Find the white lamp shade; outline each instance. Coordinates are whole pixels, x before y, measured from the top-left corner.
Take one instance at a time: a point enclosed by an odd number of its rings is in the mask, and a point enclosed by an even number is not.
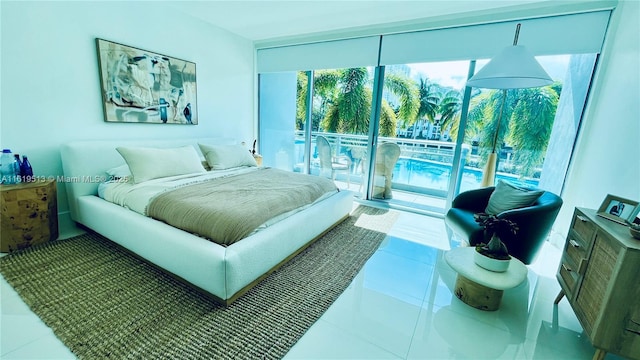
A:
[[[501,89],[526,88],[546,86],[554,82],[531,53],[524,46],[518,45],[514,45],[505,48],[471,78],[467,82],[467,86],[480,88]]]

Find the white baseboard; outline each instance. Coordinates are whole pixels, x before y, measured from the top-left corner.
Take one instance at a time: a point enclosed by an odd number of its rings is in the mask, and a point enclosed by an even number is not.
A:
[[[86,231],[76,225],[75,221],[73,221],[70,215],[69,211],[58,213],[58,222],[59,234],[58,239],[65,239],[86,233]]]

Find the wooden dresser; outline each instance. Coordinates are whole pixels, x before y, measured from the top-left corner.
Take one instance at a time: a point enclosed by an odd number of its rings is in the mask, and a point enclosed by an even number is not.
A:
[[[0,186],[0,252],[8,252],[57,239],[58,235],[57,190],[55,180],[48,180],[34,182]]]
[[[627,227],[596,215],[596,210],[576,208],[558,271],[556,276],[562,289],[555,301],[556,305],[565,295],[596,351],[593,359],[603,359],[608,352],[634,359],[640,359],[640,241],[631,236]]]

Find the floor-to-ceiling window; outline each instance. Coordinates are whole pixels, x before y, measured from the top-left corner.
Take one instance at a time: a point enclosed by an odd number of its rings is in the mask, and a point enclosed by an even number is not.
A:
[[[536,58],[553,79],[555,83],[542,87],[510,90],[472,89],[463,143],[471,149],[466,160],[466,165],[461,177],[460,191],[478,188],[482,177],[482,169],[489,153],[495,149],[498,161],[496,179],[503,179],[526,186],[542,187],[556,193],[560,193],[577,133],[581,113],[595,66],[596,54],[541,56]],[[482,67],[488,60],[478,60],[478,68]]]
[[[296,140],[293,133],[296,123],[296,90],[297,72],[273,72],[259,75],[259,117],[260,121],[259,128],[259,150],[263,158],[263,165],[291,171],[303,160],[297,152]],[[304,126],[303,122],[300,126]]]
[[[356,191],[362,182],[361,162],[365,152],[372,101],[371,97],[373,82],[373,65],[377,63],[380,36],[259,50],[258,54],[259,96],[259,116],[260,150],[264,158],[264,165],[333,178],[339,187]],[[319,152],[318,137],[322,139]]]
[[[284,72],[265,73],[259,75],[260,106],[259,110],[261,147],[264,165],[299,172],[333,178],[341,188],[362,191],[363,168],[366,155],[367,141],[372,101],[373,71],[372,67],[338,69],[320,69],[312,71]],[[318,136],[327,143],[330,149],[330,157],[323,158],[323,152],[318,149]]]
[[[260,71],[260,140],[266,164],[286,163],[289,169],[331,177],[342,186],[356,191],[365,198],[440,212],[445,210],[447,202],[459,192],[479,187],[487,156],[495,146],[498,157],[497,178],[543,188],[557,193],[561,192],[604,34],[609,13],[605,11],[523,21],[521,44],[528,45],[555,83],[539,88],[500,91],[465,87],[466,80],[485,65],[489,58],[509,43],[516,22],[488,24],[388,35],[358,41],[366,45],[367,59],[353,59],[353,55],[365,53],[348,44],[346,53],[329,49],[340,42],[330,42],[319,52],[316,44],[296,46],[278,55],[279,49],[270,49],[267,68],[283,69],[276,59],[302,63],[284,66],[293,71]],[[327,139],[333,160],[348,164],[346,168],[327,171],[319,156],[317,136]],[[272,122],[289,127],[275,130],[267,123]],[[280,91],[262,85],[279,82]],[[372,47],[376,47],[376,61],[371,63]],[[286,111],[272,111],[273,107],[287,107]],[[383,164],[382,156],[393,164]],[[504,102],[503,116],[498,115]],[[387,151],[380,155],[381,146]]]
[[[381,125],[379,131],[379,143],[390,142],[397,144],[401,154],[394,165],[392,177],[392,189],[399,194],[405,193],[423,195],[422,202],[418,197],[395,196],[392,201],[406,206],[409,201],[432,207],[439,202],[432,200],[445,198],[451,181],[455,144],[462,105],[464,89],[470,61],[441,62],[417,63],[386,66],[384,81],[382,105],[386,110],[381,112]]]
[[[321,69],[313,71],[313,110],[312,117],[314,124],[312,131],[312,146],[311,173],[331,177],[338,180],[339,186],[356,191],[361,188],[363,176],[362,168],[366,153],[368,132],[371,113],[373,78],[373,67],[358,67],[357,68]],[[329,143],[331,159],[322,159],[322,153],[319,149],[318,137],[322,138]]]

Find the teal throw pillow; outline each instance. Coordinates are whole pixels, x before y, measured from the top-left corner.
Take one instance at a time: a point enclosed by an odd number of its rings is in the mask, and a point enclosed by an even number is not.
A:
[[[508,182],[499,179],[498,182],[494,190],[489,199],[485,212],[489,214],[498,214],[508,210],[524,207],[531,205],[543,194],[544,190],[532,190],[518,187]]]

